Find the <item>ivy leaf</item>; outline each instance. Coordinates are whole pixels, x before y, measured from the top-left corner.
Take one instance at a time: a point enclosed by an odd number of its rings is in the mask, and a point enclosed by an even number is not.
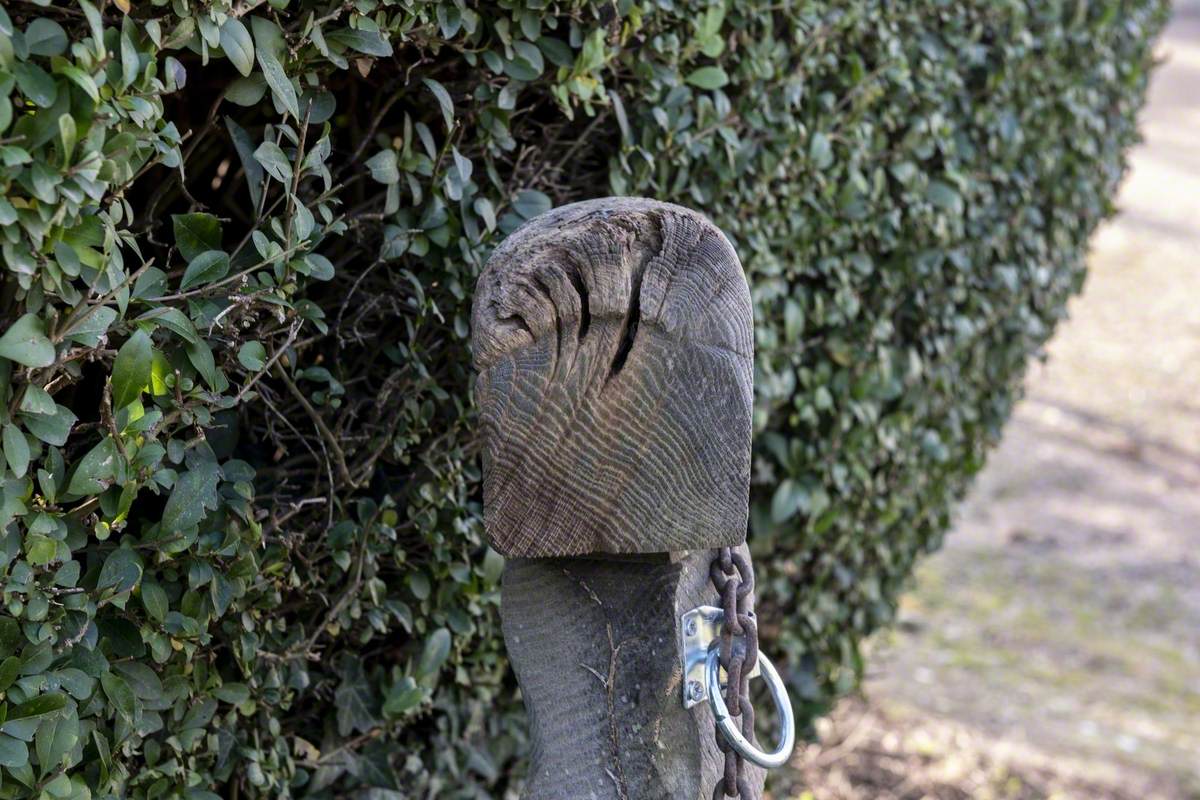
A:
[[[961,215],[963,208],[962,198],[956,190],[948,184],[937,180],[931,180],[928,187],[927,196],[931,203],[953,214]]]
[[[220,32],[220,39],[221,47],[226,56],[238,71],[244,76],[249,76],[253,70],[254,62],[254,44],[250,33],[242,22],[237,17],[229,17],[221,27]]]
[[[0,766],[12,769],[24,768],[28,763],[28,748],[25,743],[6,734],[0,734]]]
[[[245,172],[248,189],[250,193],[252,209],[258,209],[260,204],[264,171],[261,164],[254,157],[254,146],[253,141],[248,133],[230,117],[226,116],[225,120],[226,126]]]
[[[18,87],[23,95],[41,108],[49,108],[55,104],[58,96],[58,87],[52,76],[39,66],[29,62],[20,62],[12,69]]]
[[[106,306],[94,308],[91,313],[84,315],[70,324],[64,335],[67,340],[89,347],[96,347],[99,343],[100,337],[104,335],[118,316],[118,312],[113,308]]]
[[[111,437],[106,437],[83,456],[76,466],[67,488],[68,493],[84,496],[98,494],[108,488],[116,473],[118,451]]]
[[[210,347],[203,341],[188,344],[185,349],[189,360],[201,375],[210,388],[220,391],[224,390],[223,376],[216,367],[215,360]]]
[[[103,19],[96,7],[88,0],[77,0],[88,22],[95,54],[100,60],[106,55],[106,51],[103,39]]]
[[[69,588],[76,586],[81,573],[81,566],[79,561],[72,560],[63,564],[60,568],[56,570],[53,579],[54,585]]]
[[[95,688],[95,679],[78,668],[66,667],[51,673],[61,686],[69,692],[78,701],[88,700]]]
[[[224,615],[229,608],[236,596],[236,589],[234,583],[221,574],[216,574],[210,586],[210,595],[215,613],[219,616]]]
[[[785,342],[796,342],[804,327],[805,318],[803,308],[794,299],[789,297],[785,300],[784,309],[784,332]]]
[[[387,57],[393,54],[392,46],[379,32],[347,28],[330,33],[326,37],[327,41],[341,44],[363,54],[380,57]]]
[[[19,408],[20,412],[43,415],[54,415],[57,409],[52,397],[42,388],[33,384],[26,386],[25,393],[21,400]]]
[[[101,569],[97,583],[97,589],[109,589],[118,594],[132,589],[139,581],[143,572],[142,558],[134,550],[122,547],[112,551],[106,559]]]
[[[172,366],[161,352],[154,350],[152,357],[152,363],[149,389],[152,395],[156,397],[166,395],[169,390],[167,380],[173,371]]]
[[[137,712],[137,700],[132,690],[125,680],[111,672],[105,672],[100,675],[101,684],[105,694],[116,711],[128,722],[134,722]]]
[[[89,97],[95,103],[99,104],[101,99],[99,88],[94,79],[84,71],[73,65],[69,64],[61,64],[56,67],[57,72],[63,75],[80,87]]]
[[[791,479],[785,479],[778,486],[773,496],[771,507],[771,516],[772,522],[778,524],[786,521],[796,514],[806,502],[808,498],[808,492],[801,486]]]
[[[282,149],[275,142],[265,141],[254,151],[254,158],[265,170],[271,177],[283,184],[289,183],[293,175],[292,166]]]
[[[707,66],[696,69],[687,76],[686,82],[701,89],[712,90],[721,88],[729,83],[729,78],[723,68],[716,66]]]
[[[520,191],[513,203],[513,210],[524,219],[530,219],[548,211],[552,208],[552,201],[546,194],[535,190]]]
[[[494,208],[490,200],[483,196],[474,199],[472,206],[476,213],[480,216],[489,232],[494,231],[496,227],[496,217]]]
[[[180,290],[183,291],[195,286],[209,283],[219,280],[227,274],[230,268],[230,256],[224,252],[219,250],[210,250],[202,253],[195,257],[188,265],[181,280]]]
[[[162,307],[148,311],[139,317],[136,321],[152,321],[171,331],[190,344],[196,344],[200,342],[199,334],[191,320],[179,309],[170,307]]]
[[[40,768],[45,772],[61,766],[64,759],[75,746],[79,737],[79,721],[76,713],[72,710],[56,719],[45,719],[38,728],[36,736],[36,749]]]
[[[141,70],[141,57],[136,42],[137,28],[131,17],[127,16],[123,18],[119,42],[120,48],[122,73],[121,74],[121,88],[125,88],[131,85],[136,81]]]
[[[58,56],[66,52],[69,43],[65,30],[56,22],[47,18],[39,18],[32,21],[26,29],[25,34],[25,45],[30,55],[45,56]]]
[[[385,149],[373,156],[365,162],[365,166],[370,170],[372,178],[382,184],[388,185],[398,183],[401,177],[398,167],[397,153],[390,149]]]
[[[163,67],[163,71],[166,78],[166,92],[176,91],[185,88],[187,80],[187,72],[185,67],[174,57],[168,56],[165,60]]]
[[[73,117],[69,114],[62,114],[58,119],[58,125],[61,145],[62,147],[62,164],[64,169],[69,167],[77,139],[77,127]]]
[[[236,705],[244,702],[250,698],[250,689],[243,683],[235,683],[231,682],[218,687],[214,692],[214,696],[218,699],[225,702]]]
[[[295,89],[283,67],[282,57],[286,50],[286,43],[278,26],[270,20],[260,16],[252,16],[251,21],[256,56],[264,77],[278,103],[295,119],[300,120],[298,99]]]
[[[436,675],[449,655],[451,644],[451,634],[446,628],[439,628],[432,632],[426,642],[419,662],[415,671],[418,680]]]
[[[544,61],[541,51],[533,43],[522,41],[513,41],[512,46],[515,58],[505,63],[505,72],[512,78],[522,81],[530,81],[535,80],[541,75],[545,68]]]
[[[209,462],[203,462],[179,476],[164,509],[161,524],[162,530],[167,534],[195,526],[203,519],[207,510],[215,509],[219,502],[217,491],[219,473],[216,465]]]
[[[48,367],[55,362],[55,348],[46,335],[44,323],[38,315],[27,313],[18,319],[0,338],[0,358],[5,358],[28,367]]]
[[[12,685],[20,674],[22,659],[17,656],[13,655],[6,658],[0,664],[0,692],[6,692]]]
[[[143,605],[152,618],[160,622],[164,620],[169,609],[168,597],[164,589],[156,582],[144,580],[139,589],[139,595]]]
[[[256,105],[262,100],[268,89],[267,83],[261,74],[256,73],[246,77],[239,78],[233,81],[226,87],[224,97],[234,104],[245,107],[251,107]]]
[[[259,341],[250,341],[243,344],[239,350],[238,357],[239,363],[248,370],[255,372],[262,370],[265,364],[267,354],[264,346]]]
[[[217,217],[206,213],[191,213],[172,216],[173,229],[177,247],[182,257],[189,262],[205,251],[220,249],[222,233],[221,224]]]
[[[163,693],[163,685],[157,673],[148,665],[135,661],[130,662],[115,662],[111,665],[116,671],[120,672],[138,698],[151,701],[159,699]]]
[[[458,33],[463,23],[461,11],[452,4],[449,7],[440,3],[437,7],[437,16],[440,29],[444,38],[448,40],[454,38]]]
[[[49,692],[37,696],[18,705],[9,712],[7,720],[8,723],[19,720],[29,720],[42,718],[53,714],[66,706],[69,698],[64,694],[59,692]]]
[[[833,156],[831,142],[828,136],[823,132],[818,132],[813,135],[809,148],[809,157],[817,169],[823,170],[828,168],[833,163]]]
[[[10,423],[3,427],[3,451],[7,462],[14,475],[18,478],[23,478],[29,465],[30,453],[28,443],[24,434],[16,425]]]
[[[326,281],[332,279],[335,273],[335,268],[328,258],[322,255],[315,253],[310,253],[305,256],[304,260],[307,267],[309,276],[316,280]]]
[[[428,690],[418,686],[415,680],[410,676],[404,676],[389,692],[383,706],[383,714],[389,718],[396,718],[419,705],[427,695]]]
[[[452,130],[453,126],[454,108],[452,99],[449,93],[442,84],[437,81],[430,78],[423,78],[424,85],[432,92],[440,107],[447,130],[448,131]]]
[[[363,670],[360,660],[347,654],[343,671],[343,679],[335,694],[338,730],[341,735],[346,736],[355,731],[367,732],[377,723],[373,710],[376,703],[372,687]]]
[[[55,404],[55,413],[51,415],[41,414],[22,414],[22,420],[27,431],[45,443],[61,447],[66,444],[71,429],[78,418],[71,410],[59,404]]]
[[[531,41],[536,39],[536,43],[548,60],[556,66],[571,68],[574,63],[574,53],[569,45],[560,39],[539,33],[535,35],[526,34]],[[530,17],[522,16],[523,21]]]
[[[149,384],[152,362],[152,343],[149,335],[143,329],[138,329],[119,350],[114,363],[111,379],[114,409],[120,409],[139,399],[142,391]]]
[[[33,565],[40,566],[48,564],[56,558],[58,545],[56,540],[42,534],[31,534],[26,537],[25,545],[26,551],[26,560]]]
[[[304,241],[308,240],[316,225],[315,219],[311,211],[304,204],[298,204],[295,209],[293,220],[295,234],[298,241]]]

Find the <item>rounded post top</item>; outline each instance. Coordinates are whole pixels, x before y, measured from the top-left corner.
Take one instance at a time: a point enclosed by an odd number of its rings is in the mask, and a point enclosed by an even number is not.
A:
[[[485,527],[494,547],[508,555],[525,557],[678,551],[734,545],[744,540],[748,506],[752,391],[753,329],[749,290],[736,253],[720,230],[699,213],[679,206],[641,198],[606,198],[567,205],[528,221],[494,251],[478,281],[474,300],[472,349],[479,375],[476,387],[484,449]]]

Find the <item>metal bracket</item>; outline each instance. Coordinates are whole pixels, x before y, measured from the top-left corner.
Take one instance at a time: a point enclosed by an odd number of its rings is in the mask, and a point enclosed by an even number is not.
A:
[[[708,699],[706,664],[710,648],[719,642],[724,614],[722,608],[711,606],[699,606],[683,614],[681,618],[681,651],[683,704],[687,710]],[[749,677],[757,677],[760,673],[760,667],[755,663]],[[723,686],[725,679],[725,673],[722,669],[720,673]]]

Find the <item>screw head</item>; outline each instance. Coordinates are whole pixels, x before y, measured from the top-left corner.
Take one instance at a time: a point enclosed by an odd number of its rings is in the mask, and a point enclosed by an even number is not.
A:
[[[687,620],[685,628],[685,632],[688,636],[692,636],[696,635],[698,627],[696,620],[693,618]]]
[[[698,701],[702,698],[703,690],[700,682],[693,680],[688,682],[687,690],[689,699],[692,701]]]

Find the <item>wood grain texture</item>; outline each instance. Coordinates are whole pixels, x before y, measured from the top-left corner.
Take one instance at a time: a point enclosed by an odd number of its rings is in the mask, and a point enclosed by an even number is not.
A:
[[[712,604],[716,596],[707,576],[711,552],[685,553],[674,562],[664,555],[611,559],[567,558],[507,560],[503,580],[502,625],[509,656],[518,677],[529,716],[533,756],[522,800],[710,800],[723,765],[723,756],[715,744],[713,719],[706,703],[686,711],[681,703],[680,615],[700,604]],[[761,796],[765,771],[748,764],[747,775],[756,798]]]
[[[477,283],[473,313],[473,354],[479,373],[476,388],[483,440],[485,525],[494,547],[505,555],[526,557],[679,551],[734,545],[744,540],[748,509],[752,396],[752,316],[749,292],[738,258],[724,235],[701,215],[681,207],[645,199],[609,198],[564,206],[534,219],[512,234],[493,254]]]

